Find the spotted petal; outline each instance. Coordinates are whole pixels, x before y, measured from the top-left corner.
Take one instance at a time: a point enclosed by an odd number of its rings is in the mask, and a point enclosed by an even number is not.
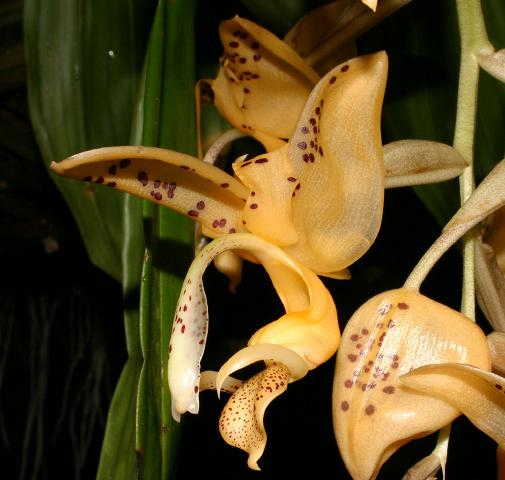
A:
[[[212,236],[217,236],[242,229],[241,214],[248,191],[242,184],[218,168],[202,162],[191,156],[159,148],[135,146],[101,148],[80,153],[58,163],[52,162],[51,167],[56,173],[71,178],[90,181],[122,190],[178,211],[203,224]]]
[[[343,459],[353,478],[357,480],[374,478],[385,461],[400,447],[412,439],[436,431],[450,422],[459,415],[459,409],[445,400],[413,391],[402,384],[401,376],[423,365],[452,362],[472,364],[485,370],[490,370],[490,357],[485,336],[478,326],[463,315],[412,290],[403,288],[382,293],[371,299],[358,309],[346,326],[338,354],[333,393],[333,410],[334,426],[338,445]]]
[[[266,445],[267,437],[263,420],[265,410],[274,399],[286,390],[288,384],[289,372],[282,364],[272,364],[264,370],[251,378],[231,396],[222,412],[219,422],[219,428],[224,440],[230,445],[240,448],[248,453],[248,466],[255,470],[260,470],[256,462],[262,454]]]
[[[251,255],[265,267],[286,310],[286,314],[257,332],[249,342],[253,345],[260,343],[273,344],[290,349],[304,360],[309,368],[313,368],[331,357],[338,347],[340,335],[336,310],[330,294],[315,274],[291,258],[278,248],[251,234],[234,234],[221,237],[207,245],[197,256],[191,266],[184,282],[178,304],[171,341],[171,350],[168,368],[169,384],[174,406],[174,417],[187,411],[198,412],[198,394],[200,375],[200,363],[206,339],[208,318],[207,313],[207,304],[202,279],[205,269],[216,256],[228,250],[237,250]]]
[[[387,57],[384,52],[355,58],[329,72],[312,91],[289,144],[289,156],[299,187],[292,201],[293,223],[299,239],[295,244],[287,246],[285,250],[313,270],[321,273],[341,270],[354,262],[367,251],[377,235],[382,216],[384,181],[384,170],[380,129],[380,117],[387,73]]]
[[[295,123],[312,88],[316,84],[320,77],[294,50],[270,32],[250,21],[237,16],[232,19],[222,22],[219,29],[220,36],[224,49],[221,65],[217,78],[210,82],[215,97],[213,102],[221,114],[235,127],[251,135],[263,143],[268,150],[280,147],[293,131]]]
[[[449,363],[438,365],[427,365],[417,369],[401,377],[400,381],[408,387],[431,397],[438,398],[464,414],[475,426],[495,440],[501,448],[505,448],[505,379],[498,375],[470,365],[463,365],[456,363]]]

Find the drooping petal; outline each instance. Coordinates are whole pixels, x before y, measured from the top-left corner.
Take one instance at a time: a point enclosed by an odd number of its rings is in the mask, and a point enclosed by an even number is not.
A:
[[[440,399],[464,414],[478,428],[496,441],[501,448],[505,448],[505,379],[498,375],[470,365],[464,365],[457,363],[445,363],[438,365],[426,365],[400,377],[400,382],[410,388],[432,397]]]
[[[80,153],[58,163],[52,162],[51,167],[56,173],[71,178],[89,181],[119,189],[162,205],[182,213],[203,224],[208,232],[215,236],[242,230],[241,215],[245,200],[249,191],[235,179],[221,170],[198,160],[191,156],[159,148],[135,146],[101,148]]]
[[[382,293],[371,299],[358,309],[347,324],[337,356],[333,393],[333,417],[337,442],[343,459],[353,478],[357,480],[374,478],[385,461],[399,448],[410,440],[437,430],[452,421],[459,413],[457,408],[443,400],[413,391],[402,384],[399,377],[418,367],[427,364],[453,362],[472,364],[484,369],[490,369],[490,357],[485,336],[478,326],[463,315],[412,290],[403,288]]]
[[[235,127],[251,135],[263,143],[268,150],[280,147],[291,134],[297,119],[312,88],[316,84],[320,77],[294,50],[270,32],[250,21],[237,16],[220,24],[219,32],[224,51],[218,76],[211,84],[215,97],[214,103],[222,115]]]
[[[293,221],[298,237],[297,244],[286,246],[285,250],[313,270],[321,273],[342,270],[355,261],[367,251],[377,235],[382,216],[384,180],[384,170],[380,129],[380,117],[387,73],[387,56],[383,51],[377,54],[359,57],[337,67],[326,75],[313,90],[298,123],[294,134],[289,143],[289,157],[294,169],[294,177],[298,178],[297,189],[292,201]]]
[[[419,140],[403,140],[386,144],[383,148],[385,171],[385,188],[391,188],[440,182],[459,176],[467,165],[465,160],[459,152],[451,146],[438,142]]]
[[[207,304],[202,281],[202,277],[209,263],[217,256],[228,250],[235,250],[249,254],[264,266],[287,312],[284,316],[259,330],[250,340],[250,344],[262,343],[273,344],[290,349],[302,358],[309,368],[313,368],[331,357],[338,347],[340,336],[336,309],[330,294],[315,274],[291,258],[277,247],[251,234],[230,234],[218,238],[205,247],[194,260],[183,283],[182,292],[178,302],[171,341],[171,350],[168,368],[169,385],[176,415],[187,411],[194,412],[198,411],[198,391],[200,375],[200,363],[206,339],[207,327]]]
[[[229,444],[245,451],[249,454],[248,465],[251,469],[260,470],[257,463],[265,448],[267,437],[263,421],[264,413],[269,403],[286,390],[288,384],[289,372],[282,364],[271,364],[263,371],[257,374],[243,384],[230,398],[222,412],[219,422],[219,429],[224,440]]]
[[[498,51],[494,51],[494,49],[490,48],[477,55],[478,60],[481,67],[488,73],[500,81],[505,83],[505,48]]]

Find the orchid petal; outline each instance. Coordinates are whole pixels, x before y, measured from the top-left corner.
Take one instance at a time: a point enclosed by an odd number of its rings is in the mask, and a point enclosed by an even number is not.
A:
[[[175,411],[179,414],[189,411],[193,413],[198,411],[198,394],[200,374],[200,363],[206,339],[208,321],[206,300],[202,277],[209,263],[217,256],[228,250],[235,250],[251,255],[264,266],[286,310],[284,316],[259,330],[250,340],[250,344],[262,343],[279,345],[292,350],[306,362],[308,368],[313,368],[331,357],[338,347],[340,336],[336,309],[330,294],[316,275],[290,257],[277,247],[251,234],[229,234],[221,237],[207,245],[194,260],[183,283],[182,292],[178,302],[171,341],[171,350],[168,368],[169,384]]]
[[[496,261],[504,276],[505,274],[505,207],[501,207],[486,219],[486,229],[484,237],[484,241],[492,247],[496,257]]]
[[[369,300],[357,310],[347,324],[338,353],[333,393],[333,417],[337,441],[343,460],[355,480],[374,478],[385,461],[400,447],[412,439],[432,432],[448,424],[459,414],[458,408],[443,400],[415,392],[404,387],[398,377],[425,364],[453,362],[473,364],[484,369],[490,369],[490,358],[485,336],[478,326],[463,315],[418,293],[414,290],[403,288],[382,293]]]
[[[298,236],[292,221],[291,199],[298,185],[287,155],[287,146],[251,159],[240,160],[233,163],[233,168],[236,176],[250,191],[243,213],[242,220],[244,224],[249,231],[274,244],[281,246],[293,244],[297,241]]]
[[[498,375],[470,365],[464,365],[457,363],[445,363],[440,365],[427,365],[414,370],[400,378],[401,382],[408,387],[429,396],[440,399],[464,414],[475,426],[492,438],[503,448],[505,447],[505,417],[503,413],[505,409],[505,379]]]
[[[224,51],[218,76],[211,84],[215,97],[215,106],[226,119],[235,127],[251,135],[263,143],[268,151],[284,145],[282,139],[288,138],[292,133],[295,123],[312,88],[316,84],[320,77],[297,53],[273,34],[252,22],[237,16],[220,24],[219,32]]]
[[[378,0],[362,0],[362,3],[366,5],[372,10],[375,12],[377,8],[377,4]]]
[[[269,344],[254,344],[239,351],[226,361],[220,369],[216,377],[216,388],[218,392],[222,390],[222,387],[228,379],[231,374],[256,362],[263,361],[268,365],[274,363],[278,363],[284,365],[290,375],[288,379],[290,383],[304,377],[308,371],[308,366],[304,359],[292,350],[281,345]]]
[[[488,344],[492,360],[493,371],[501,376],[505,376],[505,332],[491,332],[487,337]]]
[[[480,66],[489,74],[498,80],[505,83],[505,49],[502,49],[497,52],[491,49],[490,51],[486,51],[481,53],[477,55]]]
[[[505,277],[497,262],[495,252],[491,246],[486,243],[485,244],[480,237],[476,240],[475,251],[475,262],[476,294],[479,305],[485,316],[495,330],[505,332]]]
[[[260,470],[257,463],[263,452],[266,445],[267,437],[263,421],[264,413],[268,405],[278,396],[286,390],[288,384],[289,372],[283,365],[273,364],[244,383],[230,398],[222,412],[219,422],[219,427],[222,437],[228,444],[240,448],[249,454],[248,465],[251,469]]]
[[[459,176],[467,165],[465,160],[459,152],[451,146],[438,142],[419,140],[403,140],[386,144],[383,148],[385,171],[385,187],[389,188],[434,183],[451,179]]]
[[[289,157],[300,186],[292,200],[293,222],[299,237],[296,244],[285,247],[285,250],[313,270],[321,273],[342,270],[363,255],[368,249],[377,235],[382,216],[384,180],[384,171],[380,130],[380,114],[387,72],[387,55],[383,52],[372,55],[358,57],[332,70],[318,84],[311,93],[289,145]]]
[[[217,390],[216,384],[217,386],[216,379],[218,372],[209,370],[207,371],[201,372],[199,387],[200,392],[207,390]],[[221,383],[219,391],[232,394],[240,388],[244,383],[243,381],[236,379],[232,377],[228,377]]]
[[[222,235],[229,232],[242,230],[241,214],[248,192],[246,188],[235,179],[221,170],[187,155],[159,148],[135,146],[101,148],[80,153],[58,163],[53,162],[50,167],[58,174],[75,179],[91,181],[121,190],[176,210],[203,224],[213,236]]]

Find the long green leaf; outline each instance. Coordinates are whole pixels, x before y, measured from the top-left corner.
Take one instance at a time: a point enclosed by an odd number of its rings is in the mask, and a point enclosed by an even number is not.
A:
[[[137,433],[136,448],[139,453],[139,477],[146,479],[162,479],[171,478],[174,471],[179,430],[171,417],[170,401],[166,371],[171,323],[184,272],[190,262],[193,231],[192,222],[178,214],[149,204],[144,206],[147,246],[142,277],[140,316],[141,346],[144,359],[139,385],[137,409]],[[143,144],[168,148],[195,154],[196,137],[193,104],[194,66],[194,1],[169,2],[161,0],[156,13],[146,59],[146,73],[143,103]]]
[[[145,30],[151,17],[149,3],[136,0],[113,0],[106,2],[98,0],[27,0],[25,4],[24,21],[30,112],[38,143],[46,165],[83,150],[100,146],[123,144],[128,142],[133,109],[145,44]],[[122,196],[105,187],[60,179],[51,174],[73,213],[92,262],[119,281],[121,276]]]

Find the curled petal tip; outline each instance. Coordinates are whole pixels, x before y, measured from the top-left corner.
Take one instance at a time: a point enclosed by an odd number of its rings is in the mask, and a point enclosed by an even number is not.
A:
[[[239,351],[235,354],[222,366],[217,375],[216,380],[216,388],[219,394],[227,377],[236,371],[259,361],[264,361],[269,364],[274,364],[279,363],[285,366],[289,372],[290,377],[289,381],[295,381],[305,376],[308,370],[307,364],[303,358],[293,351],[280,345],[268,344],[258,344],[249,346]]]

